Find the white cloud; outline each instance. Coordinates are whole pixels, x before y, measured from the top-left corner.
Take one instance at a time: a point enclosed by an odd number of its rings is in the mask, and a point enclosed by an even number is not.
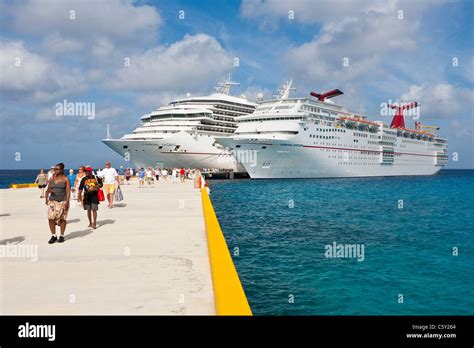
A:
[[[242,17],[261,23],[265,26],[276,27],[283,21],[292,22],[288,18],[288,11],[294,11],[294,21],[305,25],[308,32],[314,31],[315,35],[309,42],[289,47],[281,62],[286,69],[286,74],[294,76],[299,84],[316,83],[326,85],[336,81],[340,83],[358,81],[364,76],[370,76],[377,79],[386,79],[387,67],[394,63],[404,52],[415,52],[418,48],[419,32],[423,15],[434,6],[452,0],[437,0],[433,1],[423,0],[414,1],[392,0],[380,2],[368,0],[323,0],[319,1],[303,0],[244,0],[241,6]]]
[[[458,67],[453,67],[451,66],[461,78],[468,82],[472,84],[474,84],[474,57],[467,58],[461,57],[463,58],[460,58]]]
[[[444,118],[459,119],[469,113],[472,118],[472,106],[474,103],[474,91],[470,89],[458,87],[452,85],[448,83],[440,83],[433,86],[419,85],[411,85],[406,93],[401,96],[401,100],[408,101],[406,102],[417,101],[421,103],[421,117],[434,118]]]
[[[52,62],[40,56],[25,49],[23,42],[13,41],[2,41],[0,44],[0,89],[10,91],[22,91],[34,89],[38,85],[43,83],[52,67]]]
[[[122,107],[114,105],[107,104],[97,109],[97,117],[102,119],[105,118],[113,118],[118,116],[124,113],[125,111]]]
[[[14,98],[20,98],[39,102],[53,100],[67,94],[80,92],[85,89],[84,81],[77,71],[67,71],[50,60],[26,49],[23,42],[19,41],[0,41],[0,91]]]
[[[393,14],[376,14],[372,13],[361,17],[347,17],[339,22],[331,22],[322,27],[318,35],[311,41],[294,48],[290,48],[285,57],[285,62],[294,74],[304,76],[309,80],[330,81],[334,80],[341,81],[353,80],[370,71],[376,73],[380,63],[386,58],[389,53],[404,50],[412,50],[416,48],[415,34],[418,28],[418,22],[412,22],[408,24],[399,19]]]
[[[467,122],[455,119],[457,120],[451,120],[450,127],[451,129],[458,138],[465,137],[467,137],[471,139],[472,147],[470,150],[471,152],[471,156],[474,155],[474,151],[472,151],[474,148],[474,127],[472,122]]]
[[[136,99],[136,104],[146,110],[146,112],[150,112],[161,106],[166,105],[175,100],[187,96],[184,94],[177,93],[170,91],[165,91],[157,93],[139,93]],[[137,117],[142,116],[137,114]]]
[[[111,53],[123,55],[129,48],[135,48],[153,42],[163,21],[157,10],[153,6],[145,5],[137,5],[131,0],[114,0],[94,1],[72,0],[67,1],[49,0],[31,0],[20,2],[13,2],[3,6],[5,27],[17,33],[25,34],[43,39],[44,54],[52,54],[81,51],[83,55],[91,54],[99,58],[109,58]]]
[[[425,9],[446,2],[456,0],[419,0],[415,1],[407,0],[387,0],[383,1],[365,0],[254,0],[243,0],[240,8],[241,16],[250,20],[258,21],[263,28],[276,28],[280,21],[295,21],[306,24],[317,23],[327,23],[342,20],[347,17],[358,16],[362,16],[373,13],[383,14],[398,13],[399,10],[403,10],[405,16],[413,19],[420,16]],[[294,15],[294,19],[289,19],[289,11],[293,11]],[[390,31],[390,26],[386,28]]]
[[[258,21],[263,28],[276,28],[280,20],[290,21],[292,20],[307,24],[320,22],[324,23],[329,22],[335,19],[342,19],[348,16],[371,12],[387,13],[394,10],[397,0],[390,0],[377,2],[372,0],[320,0],[316,1],[312,0],[244,0],[241,5],[241,15],[245,18]],[[294,19],[289,18],[289,11],[293,11],[294,15]]]
[[[186,35],[183,39],[169,46],[159,46],[149,50],[142,54],[130,56],[130,67],[124,66],[117,70],[114,75],[107,83],[111,88],[124,89],[152,93],[171,90],[182,93],[191,92],[203,89],[203,87],[214,83],[232,68],[232,56],[226,52],[215,38],[204,34]]]
[[[242,95],[246,97],[248,101],[255,102],[257,99],[257,95],[261,93],[263,96],[264,100],[273,98],[275,91],[269,90],[271,89],[264,88],[258,85],[250,85],[239,95]],[[281,87],[279,86],[275,86],[275,90]]]
[[[57,54],[67,52],[76,52],[81,50],[84,48],[84,44],[79,40],[70,38],[66,38],[59,34],[57,33],[47,36],[43,42],[44,49],[48,52],[52,54]]]

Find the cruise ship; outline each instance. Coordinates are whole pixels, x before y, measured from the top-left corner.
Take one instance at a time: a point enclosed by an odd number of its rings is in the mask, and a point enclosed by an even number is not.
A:
[[[236,118],[238,126],[232,137],[215,139],[234,154],[252,178],[258,179],[275,178],[310,178],[432,175],[438,172],[448,161],[448,140],[436,134],[437,126],[425,126],[417,121],[413,130],[405,125],[404,111],[420,107],[416,102],[401,105],[393,104],[387,107],[396,112],[390,125],[383,122],[368,120],[366,116],[350,112],[341,106],[334,103],[331,99],[344,93],[338,89],[325,93],[311,92],[308,97],[294,98],[289,96],[294,89],[290,80],[274,99],[261,102],[253,113]]]
[[[220,83],[215,92],[208,96],[194,97],[188,97],[173,101],[167,105],[160,107],[154,111],[141,117],[142,124],[131,133],[125,135],[119,139],[111,139],[109,135],[106,139],[101,141],[134,165],[140,167],[150,166],[232,170],[236,172],[245,172],[243,168],[222,145],[215,143],[215,137],[224,137],[231,136],[237,127],[234,117],[252,113],[258,104],[247,100],[243,95],[239,97],[230,95],[230,88],[240,84],[232,82],[229,75],[229,80]]]

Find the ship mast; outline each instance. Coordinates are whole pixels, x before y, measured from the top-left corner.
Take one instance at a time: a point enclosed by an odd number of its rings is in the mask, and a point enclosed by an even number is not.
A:
[[[283,100],[288,99],[289,95],[291,91],[296,91],[296,88],[292,87],[293,82],[291,77],[290,80],[285,83],[282,87],[282,88],[277,90],[277,95],[274,96],[277,98]]]
[[[110,130],[110,126],[111,125],[107,124],[106,133],[106,138],[107,140],[111,139]]]
[[[219,85],[214,89],[218,92],[217,93],[228,95],[229,95],[231,87],[234,86],[240,86],[240,84],[231,80],[231,73],[228,74],[228,79],[219,83]]]

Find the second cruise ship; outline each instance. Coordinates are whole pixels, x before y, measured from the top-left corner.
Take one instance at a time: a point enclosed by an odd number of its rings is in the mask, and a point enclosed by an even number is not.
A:
[[[290,80],[280,92],[277,98],[261,102],[253,114],[237,117],[238,127],[232,137],[218,138],[217,141],[227,148],[242,164],[252,178],[262,179],[269,178],[307,178],[417,175],[431,175],[436,173],[447,163],[448,157],[447,149],[448,143],[447,139],[436,135],[437,127],[423,125],[416,121],[414,129],[407,128],[403,112],[420,106],[415,102],[402,105],[390,104],[386,108],[397,111],[390,125],[380,121],[370,121],[364,116],[351,112],[336,104],[330,99],[343,93],[339,89],[320,94],[313,92],[307,97],[294,98],[288,97],[293,86]]]
[[[230,88],[239,84],[231,81],[229,76],[228,80],[220,83],[212,95],[197,97],[188,97],[173,101],[167,105],[160,107],[154,111],[141,117],[142,124],[131,133],[125,135],[119,139],[105,139],[101,141],[134,165],[140,167],[150,166],[200,168],[211,169],[225,169],[244,173],[244,168],[232,158],[232,154],[219,144],[215,143],[215,137],[224,137],[232,135],[237,127],[235,117],[252,113],[258,105],[248,100],[243,96],[238,97],[230,95]]]

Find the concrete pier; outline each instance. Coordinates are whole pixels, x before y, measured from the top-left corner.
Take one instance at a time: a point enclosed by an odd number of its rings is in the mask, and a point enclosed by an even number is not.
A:
[[[97,230],[87,228],[88,222],[85,211],[77,203],[69,209],[66,243],[49,245],[50,234],[47,221],[47,208],[38,188],[31,188],[0,190],[0,248],[14,248],[0,258],[0,314],[156,314],[173,315],[190,314],[215,315],[215,306],[207,241],[200,190],[194,189],[191,180],[184,183],[159,182],[152,188],[139,188],[135,180],[130,186],[121,185],[125,200],[108,209],[106,203],[102,203],[99,209]],[[33,252],[25,257],[12,257],[13,252],[20,252],[20,246]],[[37,260],[34,260],[34,247],[37,247]]]

